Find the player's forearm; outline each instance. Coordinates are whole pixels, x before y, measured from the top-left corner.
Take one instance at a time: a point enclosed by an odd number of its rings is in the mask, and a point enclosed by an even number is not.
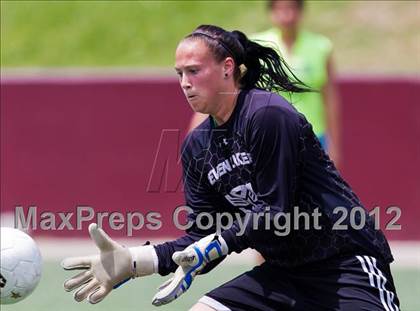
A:
[[[188,246],[198,240],[189,235],[187,235],[178,239],[160,244],[154,246],[158,259],[158,273],[163,276],[167,275],[172,272],[176,270],[177,266],[172,259],[172,255],[174,252],[184,250]]]
[[[201,239],[204,235],[188,234],[175,240],[166,242],[153,247],[155,248],[158,260],[158,273],[163,276],[167,275],[175,271],[178,266],[172,259],[173,253],[184,250],[185,248]],[[210,264],[203,273],[207,272],[214,268],[217,264],[221,262],[221,260]]]
[[[233,252],[240,253],[241,251],[246,249],[250,247],[249,233],[246,231],[249,231],[248,226],[244,229],[246,230],[241,230],[239,225],[235,222],[231,228],[222,232],[221,235],[222,237],[225,241],[228,247],[229,253],[228,251],[229,254]]]
[[[153,247],[155,248],[158,260],[158,266],[157,273],[163,276],[167,275],[173,272],[177,269],[178,265],[172,260],[172,255],[177,251],[181,251],[190,245],[196,242],[202,238],[202,236],[196,235],[187,235],[175,240],[166,242],[162,244],[156,245]],[[216,260],[208,265],[206,267],[200,274],[204,274],[210,271],[218,265],[224,258],[224,257],[219,260]]]
[[[275,238],[279,237],[276,233],[276,226],[273,222],[276,217],[276,214],[285,212],[284,208],[280,206],[269,206],[265,204],[261,204],[243,218],[241,223],[235,221],[232,227],[222,232],[221,235],[228,247],[228,254],[234,252],[238,253],[248,248],[252,248],[260,251],[266,249],[268,244]],[[265,216],[265,213],[269,213],[270,215]]]

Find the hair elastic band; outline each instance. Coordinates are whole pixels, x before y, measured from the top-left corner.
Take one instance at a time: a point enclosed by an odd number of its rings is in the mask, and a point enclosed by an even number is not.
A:
[[[240,66],[239,64],[240,75],[241,79],[246,74],[248,69],[247,68],[245,64],[241,64]]]
[[[220,39],[213,37],[210,35],[203,32],[197,31],[192,33],[188,36],[197,35],[201,35],[213,40],[217,41],[235,60],[235,55],[231,49],[224,43]]]

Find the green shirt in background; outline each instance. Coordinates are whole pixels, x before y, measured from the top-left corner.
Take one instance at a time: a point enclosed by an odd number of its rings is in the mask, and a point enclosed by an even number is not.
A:
[[[300,31],[289,55],[287,50],[281,39],[281,31],[275,28],[249,36],[251,40],[254,40],[263,45],[272,47],[278,51],[292,70],[295,75],[308,86],[316,90],[320,91],[327,81],[327,60],[332,51],[332,45],[329,39],[321,35],[305,31]],[[307,118],[312,125],[315,133],[319,137],[325,135],[326,129],[325,109],[321,92],[297,93],[290,94],[282,91],[281,95],[291,102],[296,108],[300,112]]]

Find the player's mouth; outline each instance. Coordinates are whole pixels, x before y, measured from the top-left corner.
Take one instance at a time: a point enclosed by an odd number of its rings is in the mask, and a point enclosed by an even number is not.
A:
[[[194,99],[197,98],[197,95],[187,95],[187,98],[189,101]]]

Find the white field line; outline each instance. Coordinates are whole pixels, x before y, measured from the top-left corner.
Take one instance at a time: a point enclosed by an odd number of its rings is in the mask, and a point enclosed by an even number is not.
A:
[[[44,260],[49,261],[57,261],[70,256],[81,256],[98,253],[96,249],[91,240],[87,239],[57,238],[43,238],[37,237],[36,241],[40,248]],[[395,261],[392,264],[393,267],[400,268],[411,268],[420,269],[420,241],[390,241],[390,244]],[[225,260],[226,264],[254,264],[258,259],[258,253],[255,251],[250,249],[238,254],[234,253]],[[133,246],[137,246],[142,244],[145,242],[135,239],[117,239],[118,242],[128,247]],[[151,244],[159,244],[173,239],[172,237],[167,239],[151,240]]]

